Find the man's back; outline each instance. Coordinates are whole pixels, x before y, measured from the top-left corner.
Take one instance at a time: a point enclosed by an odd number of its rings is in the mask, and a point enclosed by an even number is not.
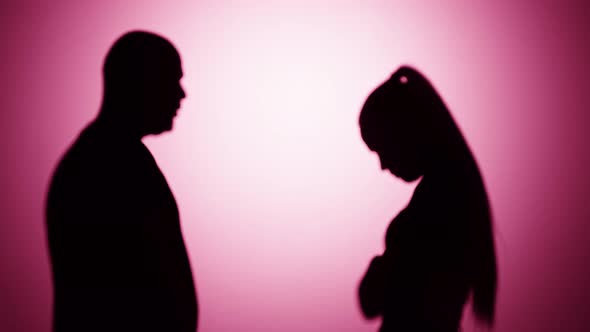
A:
[[[190,266],[181,232],[177,206],[166,181],[148,150],[139,139],[133,139],[101,121],[96,121],[85,129],[60,162],[52,179],[47,200],[47,227],[54,282],[54,331],[195,331],[197,319],[197,304]]]

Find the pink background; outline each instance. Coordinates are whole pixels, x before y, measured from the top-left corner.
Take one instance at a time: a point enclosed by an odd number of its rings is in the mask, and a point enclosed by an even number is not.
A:
[[[356,286],[371,257],[382,250],[384,233],[391,218],[407,203],[414,185],[403,183],[380,170],[377,158],[363,146],[357,125],[358,112],[367,95],[402,63],[413,64],[428,76],[445,99],[475,153],[487,184],[495,219],[500,278],[496,331],[584,331],[590,320],[588,269],[590,208],[588,131],[590,104],[586,87],[589,74],[589,14],[582,1],[426,1],[330,1],[239,1],[219,0],[197,1],[15,1],[0,4],[0,95],[1,196],[0,222],[0,331],[49,331],[52,294],[42,206],[49,176],[60,156],[82,127],[95,116],[101,99],[101,61],[112,42],[125,31],[138,28],[158,32],[173,41],[182,55],[185,74],[183,82],[187,95],[172,133],[145,140],[165,173],[179,203],[184,232],[196,280],[201,310],[200,331],[376,331],[379,322],[363,320],[356,299]],[[464,330],[477,330],[468,314]]]

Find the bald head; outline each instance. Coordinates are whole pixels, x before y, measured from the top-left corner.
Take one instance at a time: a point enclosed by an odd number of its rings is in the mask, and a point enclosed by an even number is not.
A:
[[[112,46],[106,56],[103,69],[104,83],[104,96],[102,113],[108,113],[109,117],[113,117],[140,125],[144,134],[157,134],[172,128],[172,121],[180,104],[180,100],[186,96],[179,82],[182,72],[180,56],[170,41],[153,33],[142,31],[132,31],[121,36]]]

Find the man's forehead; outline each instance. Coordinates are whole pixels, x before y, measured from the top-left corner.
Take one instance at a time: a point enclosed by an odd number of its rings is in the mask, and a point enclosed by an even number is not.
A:
[[[158,75],[163,76],[174,76],[183,77],[183,71],[181,62],[179,58],[167,58],[165,59],[159,59],[153,63],[147,66],[144,70],[153,72]]]

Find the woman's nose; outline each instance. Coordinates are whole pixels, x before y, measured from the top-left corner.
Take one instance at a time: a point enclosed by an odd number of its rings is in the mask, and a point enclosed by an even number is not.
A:
[[[387,169],[387,167],[383,157],[381,156],[379,157],[381,169],[383,170]]]

